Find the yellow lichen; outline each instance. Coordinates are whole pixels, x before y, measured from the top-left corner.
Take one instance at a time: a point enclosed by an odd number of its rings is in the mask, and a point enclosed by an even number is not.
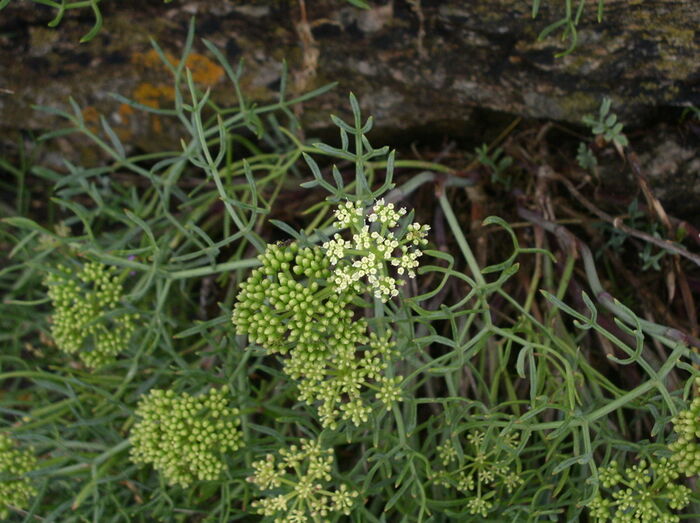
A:
[[[149,68],[163,68],[164,66],[162,59],[154,49],[152,49],[144,53],[136,52],[131,56],[131,62],[136,65],[140,65]],[[177,65],[178,61],[170,52],[166,52],[165,57],[173,66]]]
[[[131,139],[133,134],[131,130],[131,116],[134,112],[133,107],[125,103],[119,105],[117,112],[118,123],[115,127],[115,130],[120,140],[127,143]]]
[[[173,102],[175,98],[175,91],[173,86],[159,81],[154,82],[142,82],[135,87],[132,93],[132,98],[137,102],[150,108],[160,108]],[[206,56],[196,53],[191,53],[185,61],[185,65],[190,71],[194,82],[205,87],[211,87],[220,82],[225,74],[224,69]],[[168,70],[161,57],[154,49],[143,53],[139,52],[133,53],[131,57],[132,64],[153,71],[149,76],[163,79],[167,76]],[[133,108],[123,103],[118,110],[120,125],[118,129],[120,137],[128,137],[131,133],[129,123]],[[163,129],[163,124],[159,115],[151,114],[149,119],[152,130],[156,133],[161,133]],[[171,53],[164,52],[165,59],[175,68],[180,64],[180,60],[174,57]]]
[[[196,53],[192,53],[186,59],[185,66],[191,71],[194,82],[208,87],[214,85],[223,79],[224,73],[224,69],[206,56]],[[154,49],[144,53],[138,52],[134,53],[131,57],[131,62],[136,65],[149,69],[155,69],[165,73],[166,67],[158,53]],[[166,60],[175,68],[181,62],[171,54],[166,52],[165,54]]]
[[[174,88],[171,86],[163,84],[153,84],[145,82],[138,85],[133,92],[134,99],[138,102],[149,107],[158,108],[161,100],[166,100],[170,101],[174,99]]]
[[[96,108],[93,106],[87,106],[81,110],[81,114],[87,128],[95,134],[98,130],[98,126],[100,115]]]
[[[119,104],[118,113],[120,119],[120,123],[124,124],[128,124],[130,115],[134,114],[134,108],[130,105],[125,103]]]
[[[205,56],[200,54],[193,53],[188,56],[185,64],[190,70],[192,75],[193,81],[204,86],[212,86],[218,83],[223,78],[224,74],[223,68]]]

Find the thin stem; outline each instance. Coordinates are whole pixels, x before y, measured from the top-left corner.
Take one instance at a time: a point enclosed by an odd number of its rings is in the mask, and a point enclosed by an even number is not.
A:
[[[256,267],[262,263],[256,258],[251,258],[223,263],[212,266],[188,269],[166,273],[166,277],[172,280],[193,278],[196,277],[209,275]]]
[[[444,193],[439,197],[439,201],[449,225],[461,250],[478,286],[483,287],[487,284],[481,272],[481,270],[463,233],[446,195]]]

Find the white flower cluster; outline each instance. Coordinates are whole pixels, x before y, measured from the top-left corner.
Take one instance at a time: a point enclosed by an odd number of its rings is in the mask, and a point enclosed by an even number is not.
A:
[[[339,234],[335,234],[333,240],[327,242],[323,245],[326,250],[332,264],[335,265],[340,260],[344,257],[346,250],[350,249],[352,246],[351,242],[344,240]]]
[[[428,244],[426,237],[431,227],[417,223],[409,224],[401,235],[395,230],[399,224],[399,220],[407,213],[405,208],[396,209],[393,203],[387,203],[381,198],[366,213],[359,202],[344,202],[335,212],[336,221],[334,225],[339,229],[349,228],[352,234],[351,240],[346,240],[339,234],[335,234],[331,240],[322,244],[334,268],[332,280],[340,292],[353,287],[358,293],[363,291],[361,280],[365,278],[370,290],[375,297],[385,302],[398,295],[398,287],[405,282],[390,276],[389,267],[395,267],[399,276],[407,275],[410,279],[416,277],[415,269],[419,266],[418,258],[423,254],[419,247]]]
[[[340,228],[345,228],[363,217],[363,210],[361,202],[358,201],[354,202],[347,201],[340,206],[334,213],[336,221]]]
[[[394,208],[394,204],[392,203],[385,204],[384,199],[380,199],[376,203],[372,210],[372,212],[368,217],[368,221],[371,223],[377,222],[390,228],[396,227],[400,218],[407,213],[406,212],[405,208],[400,208],[397,212]]]

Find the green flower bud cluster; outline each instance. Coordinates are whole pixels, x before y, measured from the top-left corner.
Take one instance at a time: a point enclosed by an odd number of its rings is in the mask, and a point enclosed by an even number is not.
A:
[[[602,522],[611,521],[615,523],[674,523],[681,520],[673,511],[681,510],[690,503],[690,489],[680,484],[674,482],[679,476],[676,465],[665,457],[655,462],[640,461],[639,464],[622,469],[617,461],[611,461],[608,466],[599,469],[599,482],[601,487],[596,496],[589,504],[590,514],[593,521]]]
[[[45,280],[54,310],[51,329],[52,335],[59,349],[72,355],[77,353],[85,365],[91,368],[98,368],[114,360],[117,354],[126,348],[135,329],[136,314],[117,313],[123,294],[121,279],[115,267],[109,267],[99,263],[88,263],[77,272],[62,265],[57,267],[57,272],[49,274]]]
[[[676,441],[668,446],[673,453],[671,460],[677,465],[678,469],[688,477],[700,474],[700,397],[696,397],[692,401],[688,409],[680,412],[672,421],[674,426],[674,430],[678,437]],[[700,387],[700,378],[696,382],[696,386]]]
[[[502,499],[502,504],[508,504],[512,493],[524,482],[520,474],[521,465],[515,451],[518,445],[518,434],[513,432],[497,435],[500,445],[496,445],[496,438],[487,438],[486,432],[474,431],[468,434],[462,446],[463,458],[460,460],[453,438],[447,439],[437,447],[437,456],[439,463],[434,469],[431,480],[446,488],[453,488],[462,492],[467,502],[467,509],[470,514],[486,518],[489,512],[493,511]]]
[[[428,244],[426,237],[430,227],[416,223],[408,224],[403,233],[399,227],[399,220],[407,213],[404,208],[395,209],[393,204],[379,199],[372,208],[365,212],[360,202],[345,202],[335,212],[335,227],[339,229],[349,228],[352,235],[351,240],[346,240],[339,233],[323,245],[334,268],[333,281],[341,291],[351,287],[357,292],[363,292],[363,287],[368,289],[375,297],[385,302],[398,295],[398,287],[406,282],[390,275],[390,267],[394,267],[398,277],[406,275],[410,278],[416,278],[415,270],[419,264],[418,259],[423,253],[418,247]],[[361,284],[362,278],[366,279],[366,287]]]
[[[232,317],[238,335],[248,335],[250,340],[272,353],[286,355],[283,364],[284,372],[298,382],[299,399],[310,405],[320,403],[318,410],[322,425],[335,429],[339,420],[346,420],[358,425],[367,421],[372,408],[363,397],[363,391],[370,389],[375,392],[375,398],[389,408],[400,398],[400,378],[385,378],[384,373],[396,352],[390,339],[391,333],[381,336],[368,332],[368,323],[363,319],[355,319],[351,304],[354,295],[347,289],[340,291],[328,281],[331,275],[329,259],[320,248],[301,248],[295,243],[286,246],[270,245],[259,258],[262,263],[241,286]]]
[[[0,473],[5,479],[0,480],[0,519],[9,518],[9,508],[25,508],[32,497],[36,496],[37,492],[31,481],[26,474],[35,469],[37,462],[33,454],[29,451],[17,449],[10,437],[0,433]]]
[[[225,386],[218,389],[211,389],[208,393],[193,397],[186,393],[177,395],[171,390],[153,390],[139,402],[135,415],[140,418],[131,431],[130,440],[132,444],[131,459],[136,464],[150,463],[161,473],[170,485],[178,484],[185,488],[196,480],[216,480],[224,469],[223,457],[225,453],[239,449],[242,445],[242,435],[237,427],[240,423],[237,409],[229,407],[229,389]]]
[[[255,474],[247,479],[264,491],[270,491],[267,497],[253,502],[252,506],[263,516],[274,517],[275,523],[318,521],[332,513],[340,513],[349,515],[358,495],[357,491],[351,490],[344,484],[332,491],[326,486],[333,479],[332,474],[334,459],[332,449],[323,449],[318,441],[302,439],[299,446],[295,445],[279,451],[278,456],[269,454],[263,459],[253,463]]]

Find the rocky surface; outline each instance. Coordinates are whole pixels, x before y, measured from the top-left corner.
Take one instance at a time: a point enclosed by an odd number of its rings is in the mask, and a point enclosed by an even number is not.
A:
[[[31,104],[60,105],[71,95],[84,107],[94,106],[99,112],[113,110],[107,93],[115,92],[151,103],[167,102],[165,71],[151,49],[150,36],[176,57],[181,48],[190,16],[197,15],[197,36],[213,40],[234,64],[243,57],[248,68],[244,88],[252,98],[268,99],[277,87],[283,58],[288,60],[295,79],[293,90],[302,91],[336,79],[341,84],[334,94],[307,105],[314,115],[318,109],[342,107],[346,91],[353,88],[365,106],[384,125],[404,128],[446,119],[468,120],[475,105],[526,116],[579,122],[581,116],[597,107],[603,94],[612,96],[618,113],[638,119],[649,107],[700,104],[700,4],[689,0],[606,0],[603,22],[597,23],[595,6],[587,7],[579,24],[577,48],[569,56],[554,57],[569,45],[559,31],[539,42],[536,35],[546,26],[561,17],[559,2],[544,1],[538,17],[532,21],[529,2],[518,0],[410,0],[374,1],[372,11],[360,11],[339,0],[310,1],[304,18],[297,1],[270,0],[217,2],[194,0],[176,3],[105,2],[103,30],[91,41],[81,45],[78,40],[92,25],[90,10],[71,11],[56,30],[46,26],[54,11],[28,2],[11,3],[0,15],[0,118],[5,126],[43,127],[47,119],[29,110]],[[221,72],[199,45],[193,62],[200,72],[200,83],[231,93]]]

